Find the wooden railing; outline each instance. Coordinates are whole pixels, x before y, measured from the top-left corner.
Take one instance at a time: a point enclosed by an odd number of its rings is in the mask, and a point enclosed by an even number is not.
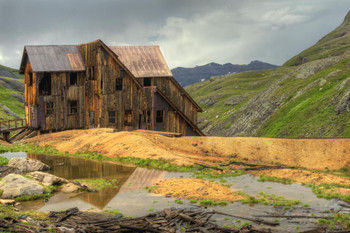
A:
[[[15,120],[1,121],[0,122],[0,133],[7,131],[11,131],[25,128],[26,126],[26,124],[25,119],[13,119]]]

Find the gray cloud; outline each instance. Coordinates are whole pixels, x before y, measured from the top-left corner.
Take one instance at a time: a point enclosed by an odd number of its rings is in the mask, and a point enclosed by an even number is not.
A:
[[[35,44],[78,44],[94,40],[99,38],[111,45],[126,45],[159,44],[171,68],[178,66],[192,66],[204,64],[212,61],[220,63],[245,63],[257,59],[277,64],[281,64],[304,49],[310,46],[323,36],[340,24],[344,16],[350,8],[350,2],[346,0],[244,0],[220,0],[216,1],[204,0],[141,0],[116,1],[108,0],[62,0],[58,1],[40,0],[25,1],[19,0],[0,0],[0,64],[18,68],[24,45]]]

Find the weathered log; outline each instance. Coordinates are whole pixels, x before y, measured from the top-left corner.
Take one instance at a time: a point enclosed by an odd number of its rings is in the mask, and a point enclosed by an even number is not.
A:
[[[211,169],[223,171],[224,169],[219,167],[202,164],[196,163],[194,164],[205,168],[210,168]]]
[[[64,220],[74,214],[79,212],[79,209],[77,207],[71,208],[65,211],[67,212],[62,216],[57,219],[56,222],[60,222]]]
[[[279,225],[279,223],[277,222],[265,221],[267,220],[253,218],[241,216],[230,214],[219,211],[213,210],[212,212],[216,214],[224,215],[233,217],[241,219],[243,219],[259,223],[259,224],[261,223],[266,225],[275,226]]]

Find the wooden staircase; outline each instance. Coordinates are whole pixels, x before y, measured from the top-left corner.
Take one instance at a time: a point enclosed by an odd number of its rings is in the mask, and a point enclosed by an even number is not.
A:
[[[32,128],[27,128],[23,129],[16,134],[11,137],[8,141],[11,143],[24,139],[30,138],[36,136],[38,132],[38,129]]]

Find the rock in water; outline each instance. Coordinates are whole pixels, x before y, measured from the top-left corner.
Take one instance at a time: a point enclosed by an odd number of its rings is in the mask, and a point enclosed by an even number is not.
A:
[[[40,185],[29,179],[17,174],[10,174],[3,178],[3,179],[0,183],[0,190],[2,190],[3,191],[2,198],[8,199],[23,195],[38,195],[43,193],[44,192],[44,188]]]
[[[25,158],[13,158],[9,160],[8,166],[13,167],[17,167],[21,172],[25,172],[42,171],[49,170],[50,168],[49,166],[37,160]]]
[[[42,172],[36,171],[31,173],[30,172],[31,177],[36,180],[42,183],[43,185],[48,186],[57,184],[66,183],[69,181],[67,180],[54,175]]]

